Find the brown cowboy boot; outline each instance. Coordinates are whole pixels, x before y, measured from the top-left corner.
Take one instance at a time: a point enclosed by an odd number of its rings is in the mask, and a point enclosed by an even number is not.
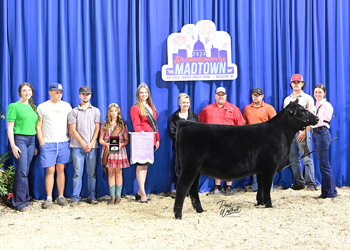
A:
[[[111,205],[113,205],[115,203],[115,199],[112,195],[111,197],[111,200],[106,204]]]
[[[118,195],[115,200],[115,203],[113,204],[118,204],[122,201],[121,200]]]

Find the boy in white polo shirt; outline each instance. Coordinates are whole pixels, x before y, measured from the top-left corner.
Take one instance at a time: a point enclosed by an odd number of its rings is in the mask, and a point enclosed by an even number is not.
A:
[[[52,206],[52,193],[54,182],[54,174],[56,169],[57,175],[57,179],[56,179],[59,197],[56,200],[59,205],[64,206],[69,204],[63,196],[65,183],[65,176],[64,171],[65,163],[68,163],[70,158],[69,140],[68,133],[68,115],[72,109],[70,104],[61,100],[63,89],[61,84],[57,83],[53,83],[49,87],[50,100],[47,101],[39,105],[37,110],[40,118],[37,124],[37,135],[41,148],[41,163],[43,168],[46,168],[45,185],[47,196],[46,201],[42,204],[42,208],[45,209]]]

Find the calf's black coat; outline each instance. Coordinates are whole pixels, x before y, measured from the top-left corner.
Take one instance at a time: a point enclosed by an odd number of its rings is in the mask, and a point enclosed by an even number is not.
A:
[[[181,109],[179,109],[172,114],[169,125],[169,130],[170,136],[172,140],[173,144],[172,145],[172,150],[175,150],[176,134],[177,125],[179,120],[186,120],[179,117],[179,112],[180,114]],[[193,112],[190,110],[188,110],[188,116],[187,120],[190,121],[196,122],[200,122],[197,114]]]
[[[298,104],[298,99],[290,104],[273,118],[266,122],[257,124],[237,126],[196,123],[185,121],[179,121],[177,129],[176,152],[177,156],[176,163],[176,173],[179,177],[176,193],[176,197],[174,207],[175,218],[181,219],[183,203],[187,193],[189,192],[194,209],[198,212],[203,212],[198,193],[198,186],[199,178],[201,173],[221,180],[230,181],[257,174],[258,183],[257,204],[260,205],[264,204],[268,207],[272,207],[270,195],[270,188],[275,174],[283,169],[287,162],[293,138],[298,131],[309,125],[313,125],[317,124],[318,118]]]

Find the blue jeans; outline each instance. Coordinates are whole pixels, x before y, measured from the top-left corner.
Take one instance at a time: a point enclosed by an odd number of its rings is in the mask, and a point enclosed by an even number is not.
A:
[[[86,163],[88,179],[87,184],[88,182],[89,199],[94,200],[96,199],[96,173],[95,175],[97,162],[98,149],[93,149],[89,152],[85,152],[82,148],[72,148],[72,156],[75,173],[74,172],[73,185],[73,193],[71,199],[78,202],[79,198],[82,188],[82,180],[84,168],[84,163],[86,159]]]
[[[21,210],[26,207],[30,205],[30,200],[28,178],[30,166],[34,153],[35,149],[35,135],[18,135],[14,134],[14,141],[16,145],[21,151],[19,159],[15,159],[16,168],[15,169],[15,174],[13,190],[12,204],[17,210]]]
[[[304,163],[305,167],[305,179],[304,181],[302,167],[299,159],[299,151],[302,156],[305,152],[310,153],[310,141],[311,139],[310,132],[307,133],[307,135],[303,141],[299,143],[297,142],[296,137],[300,134],[297,132],[292,142],[291,147],[289,158],[290,163],[297,161],[292,165],[290,166],[294,180],[294,184],[298,185],[317,186],[315,179],[314,166],[313,159],[311,154],[307,156],[302,159]]]
[[[328,197],[333,198],[337,195],[335,180],[333,175],[331,166],[329,160],[329,148],[331,141],[331,137],[330,133],[328,129],[324,130],[321,130],[313,134],[313,143],[315,152],[319,161],[319,165],[322,178],[322,185],[321,189],[322,193],[321,196],[324,198]]]

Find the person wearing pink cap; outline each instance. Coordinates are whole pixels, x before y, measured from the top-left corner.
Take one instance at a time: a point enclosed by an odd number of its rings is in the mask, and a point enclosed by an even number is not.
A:
[[[232,104],[226,101],[227,96],[226,91],[224,87],[217,87],[215,96],[216,102],[212,104],[207,105],[198,115],[200,122],[205,123],[217,124],[234,125],[241,125],[245,124],[245,122],[239,108]],[[221,186],[221,180],[215,178],[215,186],[212,191],[211,191],[206,195],[213,195],[222,193]],[[233,195],[232,185],[232,181],[227,183],[226,191],[226,195]]]
[[[310,143],[311,137],[310,132],[310,125],[304,130],[297,132],[293,141],[291,147],[289,158],[289,163],[296,162],[290,166],[293,176],[294,182],[291,189],[298,190],[304,189],[306,184],[308,190],[313,191],[317,190],[317,185],[315,181],[314,166],[313,159],[311,154],[307,156],[302,159],[304,163],[305,167],[305,178],[303,177],[303,173],[301,163],[297,160],[300,158],[299,151],[301,155],[303,155],[310,152]],[[284,100],[284,108],[292,101],[299,100],[299,104],[308,110],[312,112],[314,108],[313,98],[309,95],[303,92],[305,85],[303,78],[300,74],[294,74],[291,79],[290,86],[293,91],[291,95],[286,97]]]

